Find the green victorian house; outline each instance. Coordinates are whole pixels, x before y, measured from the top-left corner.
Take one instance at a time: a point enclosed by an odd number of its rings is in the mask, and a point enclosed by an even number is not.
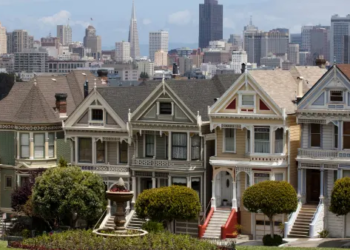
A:
[[[0,208],[0,212],[11,212],[11,194],[16,187],[22,185],[28,178],[30,171],[40,169],[45,169],[57,166],[58,160],[62,157],[68,160],[71,158],[71,153],[70,144],[65,142],[64,135],[62,128],[62,121],[67,118],[84,99],[96,84],[98,87],[107,86],[98,81],[96,82],[95,76],[87,71],[74,71],[67,75],[55,76],[39,76],[29,82],[23,82],[15,83],[11,91],[6,98],[0,101]],[[84,91],[84,83],[86,86]]]

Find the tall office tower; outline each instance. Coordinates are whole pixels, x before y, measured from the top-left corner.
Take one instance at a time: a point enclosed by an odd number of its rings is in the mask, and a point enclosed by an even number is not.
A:
[[[350,37],[349,35],[345,35],[347,36],[344,36],[344,64],[350,64]]]
[[[264,33],[262,32],[257,32],[255,33],[251,32],[247,32],[249,33],[245,33],[244,42],[244,46],[246,53],[247,51],[248,58],[248,62],[251,63],[255,63],[259,65],[260,65],[260,59],[262,58],[261,54],[262,40],[264,36]]]
[[[288,33],[289,35],[289,29],[285,28],[275,28],[274,30],[278,31],[282,33]]]
[[[302,44],[302,38],[301,33],[296,33],[294,34],[290,34],[290,43],[295,44],[299,44],[299,49],[301,48]]]
[[[301,35],[302,43],[301,47],[301,51],[310,51],[310,46],[311,48],[310,41],[310,32],[313,28],[313,26],[303,26],[302,28]]]
[[[243,32],[244,34],[251,33],[249,34],[256,33],[259,31],[257,26],[255,26],[253,25],[252,16],[250,17],[250,21],[248,25],[244,27],[244,32]]]
[[[313,62],[320,56],[324,56],[323,57],[326,61],[330,61],[330,30],[331,29],[322,27],[316,26],[310,31],[310,52]]]
[[[207,47],[210,41],[221,40],[223,39],[223,5],[219,5],[217,0],[205,0],[204,4],[200,4],[199,9],[199,47],[203,49]]]
[[[96,29],[92,26],[90,25],[85,31],[84,43],[84,47],[92,49],[91,50],[91,56],[98,60],[101,59],[102,55],[101,41],[101,37],[96,35]]]
[[[131,56],[134,60],[140,58],[140,52],[139,41],[137,25],[137,21],[135,11],[135,7],[134,0],[133,0],[132,13],[131,22],[130,20],[129,38],[128,42],[130,43],[130,54]]]
[[[149,58],[150,58],[153,63],[154,61],[156,52],[161,50],[167,53],[168,53],[169,34],[168,31],[165,31],[161,30],[157,32],[150,32],[149,37]]]
[[[1,25],[1,22],[0,25],[0,55],[2,54],[6,54],[7,52],[7,39],[6,28]]]
[[[68,45],[72,43],[72,28],[71,28],[68,23],[67,25],[57,25],[57,36],[59,40],[59,42],[63,45]]]
[[[265,57],[271,54],[277,55],[282,54],[287,54],[288,52],[289,37],[289,33],[281,32],[275,29],[264,34],[263,39],[262,37],[261,52],[261,57]]]
[[[116,45],[115,53],[116,61],[119,62],[127,62],[131,61],[130,53],[131,51],[131,46],[129,42],[121,41],[123,42],[117,42]]]
[[[234,49],[239,50],[241,50],[243,48],[242,37],[239,35],[231,34],[229,39],[228,42],[229,43],[231,43],[234,47]]]
[[[350,35],[350,14],[345,17],[339,17],[339,15],[334,15],[331,19],[330,50],[330,62],[332,63],[334,62],[338,64],[344,63],[344,37],[348,35]]]
[[[15,30],[12,32],[8,32],[7,35],[7,49],[8,53],[14,54],[12,53],[22,52],[23,50],[33,48],[34,43],[34,39],[33,36],[29,36],[27,31],[23,30]]]
[[[301,51],[303,52],[299,52],[299,65],[302,66],[307,66],[312,65],[312,61],[310,52],[306,51]]]
[[[288,59],[291,63],[295,65],[299,65],[300,60],[299,57],[299,44],[296,44],[290,43],[288,47]]]

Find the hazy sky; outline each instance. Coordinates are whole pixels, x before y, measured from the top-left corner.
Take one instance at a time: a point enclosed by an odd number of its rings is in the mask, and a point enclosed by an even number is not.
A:
[[[0,22],[10,31],[16,29],[27,29],[37,40],[51,32],[52,36],[56,36],[56,24],[66,24],[69,18],[73,31],[73,40],[82,42],[85,27],[91,23],[97,30],[98,35],[102,36],[102,43],[104,47],[111,47],[116,41],[127,40],[131,10],[132,0],[7,0],[0,0]],[[267,30],[279,27],[289,28],[292,33],[299,32],[302,25],[315,24],[330,25],[330,19],[333,14],[345,15],[350,14],[350,0],[219,0],[219,3],[224,5],[224,38],[228,38],[229,34],[241,34],[244,26],[248,23],[251,15],[253,16],[253,23],[262,30]],[[148,44],[148,32],[164,29],[169,31],[171,43],[198,43],[198,5],[205,0],[135,0],[140,40],[140,44]],[[93,18],[92,23],[89,18]]]

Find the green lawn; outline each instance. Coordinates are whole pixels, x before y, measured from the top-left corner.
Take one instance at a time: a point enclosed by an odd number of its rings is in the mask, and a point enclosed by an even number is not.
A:
[[[0,250],[10,250],[8,249],[15,250],[19,250],[21,249],[13,248],[7,248],[7,241],[0,241]]]

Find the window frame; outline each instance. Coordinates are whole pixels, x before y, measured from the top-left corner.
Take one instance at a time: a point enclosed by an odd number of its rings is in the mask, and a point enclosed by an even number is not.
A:
[[[274,131],[275,134],[274,141],[275,146],[274,144],[274,153],[277,154],[284,154],[284,130],[283,128],[279,128]],[[280,141],[282,141],[282,152],[277,152],[276,144],[277,140]],[[282,139],[277,139],[277,131],[281,131],[282,129]]]
[[[197,161],[201,159],[201,136],[200,138],[199,134],[196,134],[191,137],[191,161]],[[198,137],[199,144],[197,145],[199,146],[194,146],[193,143],[194,140],[193,139],[194,137]],[[193,156],[194,154],[192,153],[196,150],[198,150],[198,158],[194,158]]]
[[[248,108],[255,108],[256,101],[255,94],[246,93],[242,93],[241,96],[241,107]],[[251,105],[245,105],[243,99],[244,96],[251,96],[253,99],[253,104]]]
[[[271,132],[272,130],[270,126],[254,126],[254,154],[271,154]],[[256,133],[257,133],[256,129],[267,129],[269,130],[268,135],[269,133],[269,140],[268,138],[269,145],[268,150],[269,148],[268,152],[257,152],[256,149],[256,144],[257,138]],[[261,131],[260,133],[262,133]],[[265,133],[267,133],[266,131]]]
[[[348,123],[350,126],[350,122],[344,122],[343,123],[343,133],[342,137],[343,141],[342,139],[343,143],[342,148],[344,150],[350,150],[350,146],[349,148],[345,148],[345,138],[348,138],[350,141],[350,132],[349,134],[345,134],[345,124]]]
[[[271,172],[254,172],[252,173],[253,175],[253,185],[254,185],[258,183],[259,183],[261,182],[256,182],[256,178],[265,178],[263,177],[257,177],[254,175],[259,174],[265,174],[269,176],[268,180],[264,180],[266,181],[271,180]]]
[[[159,115],[172,116],[174,112],[173,111],[173,107],[172,102],[168,102],[162,101],[164,102],[159,102]],[[169,112],[163,113],[162,112],[162,104],[170,105],[170,114]]]
[[[105,118],[104,112],[105,111],[101,108],[91,108],[91,121],[94,122],[104,122],[104,116]],[[94,111],[101,111],[102,113],[102,119],[94,119]]]
[[[20,146],[19,144],[20,148],[20,159],[29,159],[30,157],[30,133],[20,133],[19,140]],[[28,145],[23,145],[22,142],[22,135],[28,135]],[[22,147],[28,147],[28,157],[24,157],[22,154],[23,150],[22,151]]]
[[[95,145],[96,145],[95,149],[96,159],[96,164],[102,164],[106,163],[106,154],[107,150],[106,149],[106,144],[107,146],[106,142],[101,142],[103,141],[99,140],[97,141],[96,141]],[[98,154],[99,152],[103,152],[103,161],[99,161],[98,158]],[[100,148],[99,150],[99,145],[102,145],[103,146],[103,150]]]
[[[338,126],[334,125],[333,134],[333,141],[334,139],[333,144],[334,148],[337,149],[339,148],[339,142],[338,137],[339,139],[338,135],[339,137],[339,130]]]
[[[321,124],[313,123],[311,123],[310,126],[310,148],[321,148],[322,144],[322,128]],[[319,135],[320,139],[319,137],[319,146],[313,146],[312,143],[313,140],[312,139],[313,135]],[[319,128],[319,133],[313,133],[312,130],[313,125],[318,125],[320,129]]]
[[[54,132],[49,132],[48,135],[48,158],[55,158],[56,154],[55,149],[56,133]],[[50,140],[50,135],[54,136],[53,137],[52,144],[49,143],[51,143]],[[50,149],[52,148],[53,155],[51,157],[50,154]]]
[[[88,137],[78,137],[78,141],[77,144],[78,142],[77,148],[78,146],[78,159],[75,160],[79,163],[88,163],[92,164],[93,162],[93,156],[92,158],[93,150],[93,139]],[[82,161],[81,158],[80,151],[81,153],[80,142],[83,139],[92,141],[91,142],[91,149],[90,153],[91,157],[91,161]]]
[[[36,159],[45,159],[46,151],[45,147],[46,141],[46,133],[33,133],[33,141],[34,147],[33,158]],[[36,143],[36,135],[43,135],[43,145],[41,146],[37,146]],[[37,157],[36,154],[36,148],[40,148],[39,147],[43,149],[43,156],[41,157]]]
[[[226,153],[236,153],[236,129],[234,128],[224,128],[223,131],[223,152]],[[233,151],[227,150],[226,145],[227,147],[226,140],[226,136],[227,130],[233,130],[233,135],[234,145],[234,149]]]
[[[285,181],[285,173],[283,172],[275,172],[274,174],[275,180],[276,182],[276,175],[282,175],[282,180],[280,181]]]
[[[176,133],[171,133],[172,138],[171,139],[171,159],[174,160],[185,161],[187,160],[188,150],[188,135],[187,133],[175,132]],[[184,158],[174,158],[174,151],[173,153],[174,147],[174,135],[176,135],[179,134],[186,135],[186,146],[176,145],[175,146],[175,147],[186,148],[186,154]]]
[[[119,142],[118,147],[118,151],[119,155],[118,160],[119,162],[117,163],[122,164],[128,164],[128,143],[124,141],[120,141],[122,142]],[[126,152],[126,162],[123,162],[121,159],[121,154],[122,156],[121,152]],[[126,146],[126,150],[122,150],[122,146],[125,142]]]
[[[178,178],[179,179],[185,179],[186,181],[186,183],[185,181],[186,185],[179,185],[182,186],[187,187],[188,185],[187,177],[185,176],[171,176],[171,185],[175,185],[172,183],[174,183],[174,179]]]
[[[330,90],[329,93],[329,102],[332,103],[343,103],[345,102],[345,98],[344,91],[342,90]],[[341,92],[341,94],[342,100],[340,101],[333,101],[332,98],[332,92],[337,92],[337,93]],[[339,96],[333,96],[333,97],[337,98],[335,97],[341,97]]]
[[[154,134],[145,134],[144,137],[144,142],[145,152],[144,156],[147,158],[154,158],[152,157],[156,156],[156,139]],[[148,155],[147,149],[147,145],[150,144],[151,146],[151,143],[147,143],[147,138],[148,136],[153,137],[153,155]]]
[[[4,187],[5,191],[7,188],[7,190],[9,189],[13,189],[13,176],[5,175],[5,180]],[[11,183],[10,187],[9,185],[8,187],[8,179],[10,179]]]
[[[202,201],[202,180],[201,176],[190,176],[190,188],[194,190],[195,191],[197,190],[193,189],[192,184],[192,179],[197,179],[198,177],[199,181],[199,198],[201,203]]]

